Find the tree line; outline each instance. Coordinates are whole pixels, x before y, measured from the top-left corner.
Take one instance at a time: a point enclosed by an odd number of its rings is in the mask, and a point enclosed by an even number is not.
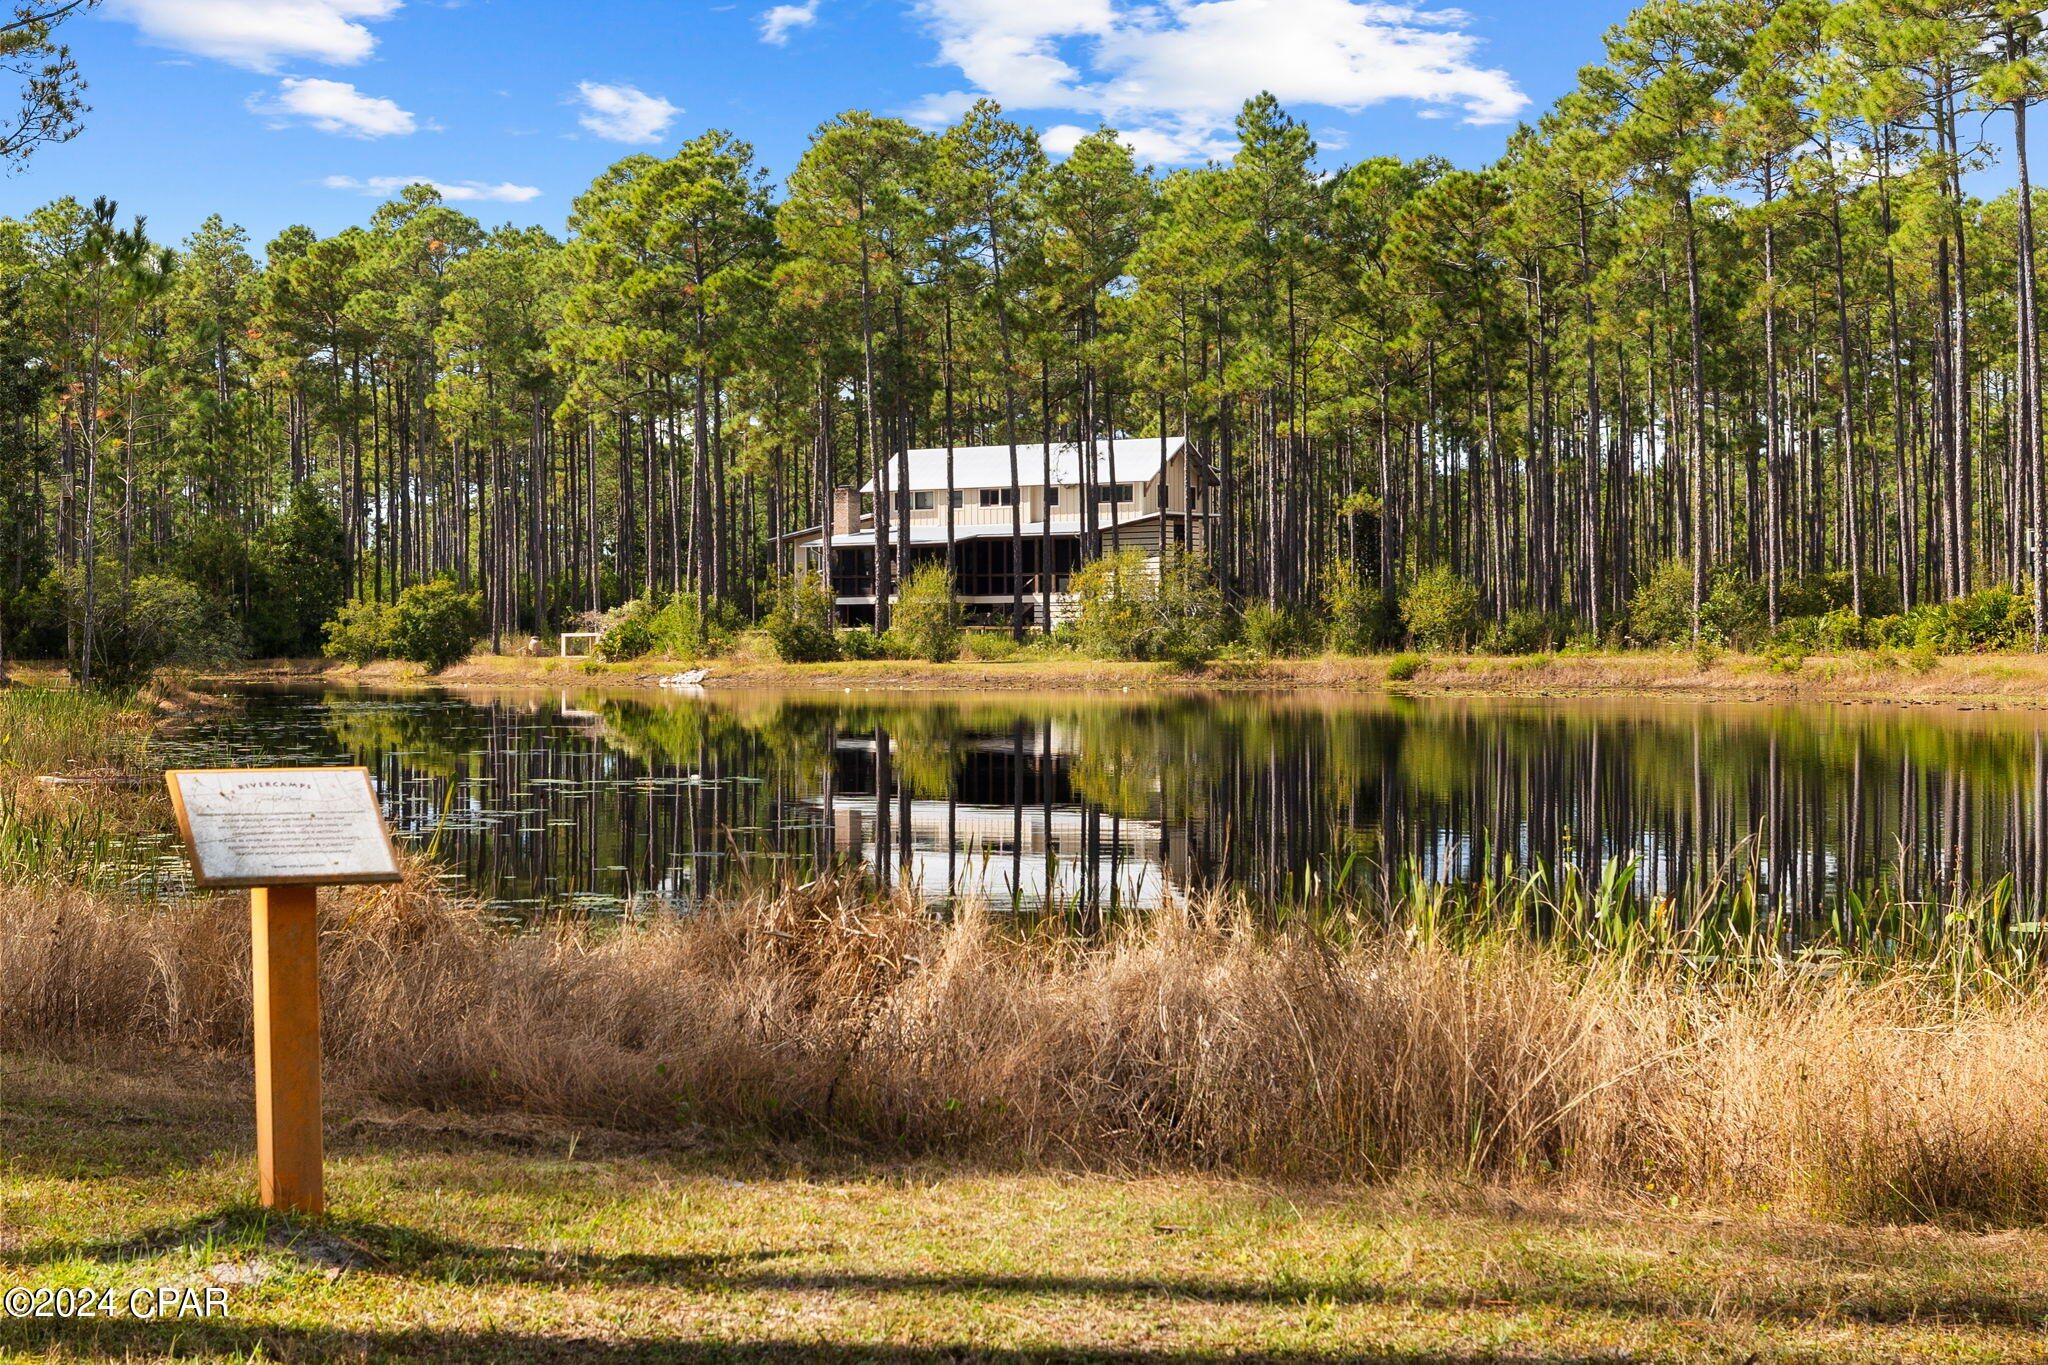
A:
[[[883,540],[909,516],[889,460],[900,449],[1188,433],[1219,475],[1205,569],[1229,603],[1284,613],[1321,611],[1332,580],[1395,596],[1433,573],[1469,585],[1481,623],[1540,621],[1554,635],[1624,640],[1644,585],[1680,586],[1686,634],[1714,633],[1717,595],[1746,594],[1766,628],[1827,613],[1881,617],[1995,588],[2017,595],[2037,644],[2043,611],[2042,403],[2027,118],[2044,89],[2036,14],[2020,4],[1909,0],[1655,0],[1607,34],[1603,59],[1485,170],[1375,156],[1326,172],[1309,131],[1266,95],[1245,104],[1231,161],[1156,174],[1104,127],[1057,159],[988,100],[939,133],[862,111],[830,120],[779,182],[724,130],[611,166],[575,202],[565,233],[480,223],[418,185],[331,237],[293,226],[260,249],[217,217],[171,248],[109,203],[62,200],[0,225],[0,650],[68,656],[85,672],[177,607],[213,623],[193,635],[271,654],[309,652],[343,599],[392,602],[409,586],[445,579],[479,597],[494,647],[636,598],[686,603],[699,626],[757,618],[771,597],[781,534],[825,520],[834,486],[874,479]],[[2017,187],[1987,201],[1965,179],[1994,164]],[[880,589],[910,566],[897,536]]]

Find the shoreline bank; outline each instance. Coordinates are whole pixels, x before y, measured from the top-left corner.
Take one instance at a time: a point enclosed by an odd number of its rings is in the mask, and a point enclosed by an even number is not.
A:
[[[1637,697],[1672,701],[1803,702],[2048,709],[2048,655],[1983,655],[1942,658],[1926,669],[1858,656],[1811,657],[1794,671],[1760,656],[1730,655],[1704,668],[1688,654],[1646,652],[1559,656],[1428,656],[1411,678],[1391,678],[1389,656],[1283,659],[1220,665],[1189,673],[1160,664],[1075,659],[933,662],[883,660],[804,664],[725,659],[585,664],[585,660],[477,655],[432,675],[413,665],[387,661],[360,667],[327,660],[276,660],[200,675],[199,686],[292,682],[317,682],[385,687],[595,687],[657,690],[683,669],[707,668],[706,692],[764,689],[945,692],[1351,692],[1420,697],[1492,696],[1537,699]]]

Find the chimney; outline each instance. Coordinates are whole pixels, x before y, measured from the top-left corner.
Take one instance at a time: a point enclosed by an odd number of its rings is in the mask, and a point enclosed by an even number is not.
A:
[[[839,486],[833,490],[829,533],[834,536],[854,533],[860,529],[860,499],[857,490],[850,486]]]

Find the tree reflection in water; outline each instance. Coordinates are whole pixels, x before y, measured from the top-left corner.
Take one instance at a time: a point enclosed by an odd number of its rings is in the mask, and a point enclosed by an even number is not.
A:
[[[880,880],[1022,908],[1054,906],[1099,915],[1216,885],[1278,907],[1368,890],[1406,865],[1428,880],[1465,882],[1504,865],[1598,868],[1610,857],[1637,860],[1637,894],[1682,894],[1735,859],[1751,870],[1768,907],[1786,916],[1839,909],[1846,893],[1884,877],[1917,898],[1941,900],[2010,876],[2017,913],[2038,917],[2044,876],[2042,733],[2030,715],[1881,708],[1422,700],[1307,695],[963,697],[800,693],[647,697],[576,691],[471,694],[249,689],[244,710],[206,723],[173,746],[174,762],[363,762],[375,773],[396,831],[511,918],[564,908],[676,905],[765,876],[809,876],[836,860],[859,860]]]

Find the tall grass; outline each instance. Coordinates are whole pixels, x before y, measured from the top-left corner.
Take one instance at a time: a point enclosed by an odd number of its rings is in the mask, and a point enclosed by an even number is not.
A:
[[[971,912],[944,919],[851,882],[825,882],[603,931],[571,925],[506,937],[468,908],[418,889],[330,891],[323,912],[329,1070],[334,1081],[404,1103],[521,1110],[606,1125],[818,1139],[876,1152],[948,1152],[999,1162],[1200,1168],[1290,1177],[1373,1178],[1411,1171],[1494,1181],[1541,1181],[1640,1198],[1702,1200],[1858,1219],[2033,1221],[2048,1213],[2048,994],[2033,974],[1963,973],[1939,957],[1711,959],[1642,949],[1593,954],[1508,931],[1446,933],[1360,918],[1347,934],[1275,926],[1228,904],[1128,920],[1097,937]],[[245,1055],[248,1025],[247,919],[238,897],[140,911],[77,892],[0,891],[0,1048],[138,1057],[166,1047]]]
[[[147,768],[148,710],[131,696],[91,689],[0,688],[0,882],[37,884],[66,883],[94,886],[120,880],[128,871],[117,865],[123,844],[137,832],[159,827],[168,816],[154,787],[125,785],[45,786],[37,778],[117,778]]]
[[[137,762],[145,743],[147,717],[130,697],[93,689],[0,688],[0,769],[40,775],[82,769],[123,769]]]

